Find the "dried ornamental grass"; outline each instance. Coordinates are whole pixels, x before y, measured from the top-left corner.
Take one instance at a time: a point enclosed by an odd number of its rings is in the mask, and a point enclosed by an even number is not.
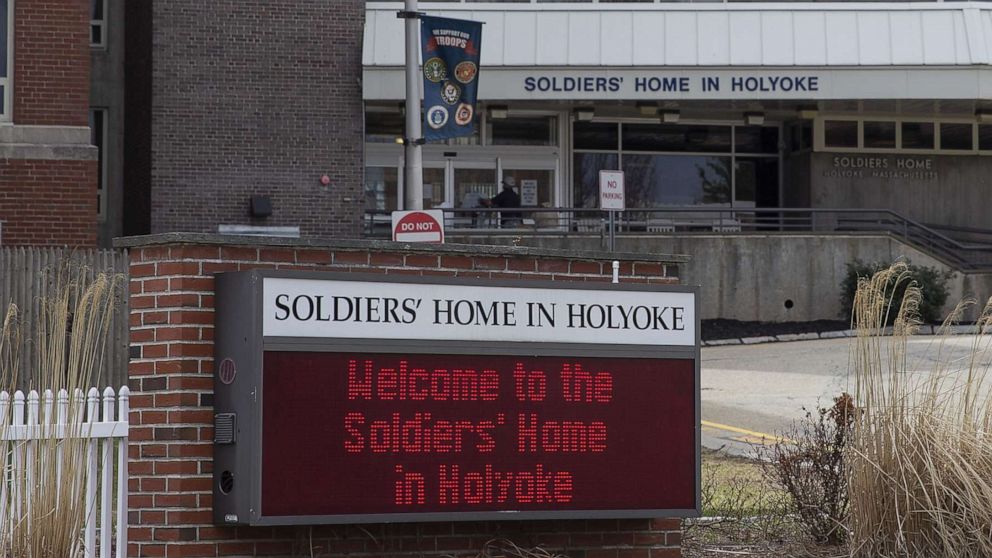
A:
[[[852,323],[858,333],[852,356],[855,403],[859,414],[846,457],[850,499],[849,524],[852,554],[858,556],[992,556],[992,403],[989,398],[988,363],[990,340],[987,334],[992,324],[992,301],[984,308],[967,359],[951,361],[946,356],[945,335],[937,341],[937,362],[930,371],[914,375],[907,363],[907,342],[918,326],[919,289],[909,284],[895,316],[893,336],[882,336],[892,290],[907,279],[905,265],[897,264],[869,278],[859,280]],[[961,306],[945,322],[943,331],[961,315]]]
[[[470,558],[568,558],[565,554],[553,553],[540,547],[527,548],[519,546],[511,540],[503,538],[496,538],[486,542],[478,553],[470,556]],[[455,558],[455,555],[446,555],[450,558]]]
[[[31,444],[21,441],[7,442],[11,412],[9,407],[0,419],[0,467],[4,473],[0,501],[0,558],[72,558],[83,555],[82,531],[85,521],[96,510],[86,509],[85,499],[87,434],[82,425],[85,418],[84,391],[101,365],[116,298],[123,282],[123,277],[102,274],[90,279],[86,269],[67,265],[51,273],[54,295],[39,301],[39,313],[20,323],[15,306],[8,307],[0,337],[0,390],[11,392],[16,384],[17,359],[15,339],[26,331],[38,349],[33,367],[37,384],[29,387],[46,390],[39,403],[38,424],[61,422],[67,425],[68,436],[63,437],[55,428],[40,428],[38,438]]]

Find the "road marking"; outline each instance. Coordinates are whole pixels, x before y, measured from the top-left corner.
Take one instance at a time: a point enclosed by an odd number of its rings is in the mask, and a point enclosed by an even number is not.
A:
[[[701,426],[741,434],[753,439],[765,439],[777,442],[792,442],[789,439],[779,436],[746,429],[709,421],[701,420]]]

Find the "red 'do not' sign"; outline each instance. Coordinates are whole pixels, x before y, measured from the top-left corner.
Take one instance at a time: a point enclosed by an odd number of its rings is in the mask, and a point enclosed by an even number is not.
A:
[[[392,216],[393,241],[412,242],[443,243],[444,239],[443,220],[444,222],[443,210],[431,210],[421,211],[393,211]]]

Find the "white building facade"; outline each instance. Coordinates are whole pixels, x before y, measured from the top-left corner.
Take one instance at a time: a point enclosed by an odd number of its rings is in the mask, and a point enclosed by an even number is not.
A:
[[[528,201],[555,207],[590,207],[595,201],[597,170],[614,167],[627,172],[630,207],[712,204],[737,207],[889,207],[925,222],[988,225],[983,214],[941,213],[933,202],[916,207],[901,200],[908,188],[921,200],[944,195],[947,181],[984,177],[992,160],[992,88],[992,9],[981,3],[728,3],[518,3],[422,2],[421,9],[432,14],[484,21],[478,135],[425,149],[426,207],[446,202],[455,208],[475,190],[489,190],[505,175],[529,184]],[[394,140],[402,135],[403,35],[395,1],[367,4],[363,86],[366,101],[367,183],[375,195],[369,208],[394,209],[400,204],[402,148]]]
[[[779,3],[523,2],[421,2],[420,9],[430,14],[484,21],[477,135],[424,148],[425,207],[470,208],[480,196],[491,196],[504,177],[515,177],[525,207],[596,208],[599,170],[620,169],[626,173],[627,209],[704,208],[730,213],[743,232],[787,231],[791,211],[885,210],[905,228],[918,223],[926,233],[966,243],[983,236],[992,224],[992,7],[981,2]],[[402,112],[404,90],[402,21],[395,18],[400,2],[368,2],[364,35],[363,92],[366,105],[366,208],[374,212],[402,207]],[[962,252],[950,245],[924,253],[955,269],[969,269],[975,257],[992,270],[992,252]],[[839,280],[845,260],[890,257],[892,250],[858,250],[835,257],[829,281]],[[685,251],[693,254],[702,247],[667,240],[627,248]],[[698,227],[652,227],[650,217],[644,227],[631,226],[626,232],[704,232]],[[776,311],[747,312],[738,318],[793,319],[776,298]],[[817,214],[803,222],[806,232],[816,232],[818,221],[837,222],[838,216]],[[919,248],[909,231],[902,240]],[[825,318],[811,311],[804,318]]]

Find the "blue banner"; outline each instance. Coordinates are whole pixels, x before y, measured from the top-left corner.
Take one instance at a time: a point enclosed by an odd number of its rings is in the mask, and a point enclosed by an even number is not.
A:
[[[428,16],[421,16],[421,43],[424,83],[424,137],[426,141],[436,141],[473,134],[475,129],[475,117],[478,85],[482,22],[470,21]]]

